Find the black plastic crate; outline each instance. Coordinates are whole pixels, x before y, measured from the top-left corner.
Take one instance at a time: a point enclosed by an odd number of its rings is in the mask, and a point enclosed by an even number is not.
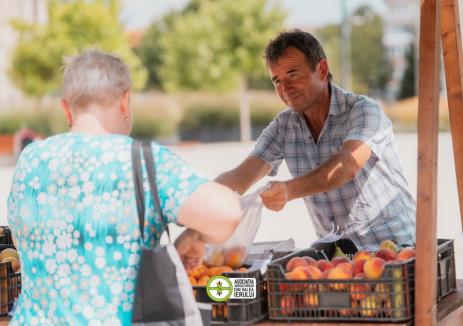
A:
[[[0,262],[0,316],[6,316],[12,310],[14,303],[18,297],[21,291],[21,273],[19,272],[14,273],[12,266],[10,262]],[[0,252],[7,248],[11,248],[15,249],[12,244],[0,244]]]
[[[456,290],[456,271],[455,264],[454,239],[438,239],[437,242],[437,299],[438,302],[448,294]],[[350,239],[340,239],[335,242],[319,244],[316,248],[310,248],[319,250],[325,253],[329,259],[334,253],[336,245],[350,258],[358,251],[355,245]],[[399,250],[408,245],[399,244],[398,247]]]
[[[12,237],[11,235],[11,231],[8,226],[0,226],[0,241],[0,245],[13,245]],[[2,229],[3,231],[2,233],[1,231]]]
[[[456,290],[456,274],[455,261],[454,244],[454,240],[446,239],[438,239],[438,246],[437,250],[438,254],[437,261],[437,301],[439,301],[444,297],[450,293]]]
[[[202,303],[206,303],[211,305],[210,314],[210,323],[213,325],[251,325],[266,318],[268,314],[267,311],[267,284],[259,270],[253,270],[255,271],[241,272],[232,272],[224,273],[223,275],[230,278],[256,278],[256,299],[230,299],[225,302],[216,302],[209,298],[206,291],[206,287],[202,286],[193,286],[193,291],[196,301]]]
[[[270,320],[289,321],[348,321],[397,322],[410,320],[413,316],[414,292],[414,259],[386,264],[382,276],[379,280],[358,279],[342,280],[337,281],[325,279],[319,280],[290,280],[286,278],[284,269],[287,263],[292,257],[301,256],[309,256],[317,260],[325,257],[324,253],[307,249],[292,254],[275,261],[269,265],[267,282],[268,292],[269,316]]]

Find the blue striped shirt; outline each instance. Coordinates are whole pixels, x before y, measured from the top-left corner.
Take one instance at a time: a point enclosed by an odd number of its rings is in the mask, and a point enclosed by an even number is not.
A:
[[[360,249],[376,250],[381,241],[388,239],[404,244],[414,244],[415,237],[416,206],[403,173],[397,150],[395,145],[392,124],[377,102],[367,97],[348,92],[331,83],[331,101],[328,116],[317,141],[314,140],[302,114],[289,109],[280,112],[261,134],[251,155],[258,157],[272,166],[271,176],[276,175],[278,168],[284,158],[292,176],[296,178],[304,175],[318,166],[340,151],[343,143],[349,140],[358,140],[367,144],[372,151],[372,155],[353,180],[334,190],[315,194],[303,198],[309,212],[317,236],[322,237],[331,231],[333,224],[338,225],[346,237],[352,239]]]

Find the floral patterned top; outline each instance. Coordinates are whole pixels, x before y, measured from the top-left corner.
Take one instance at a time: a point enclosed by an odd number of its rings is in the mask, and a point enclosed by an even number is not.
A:
[[[17,241],[22,268],[22,290],[10,325],[130,325],[135,283],[141,249],[141,240],[132,177],[131,148],[132,138],[119,135],[89,135],[68,133],[50,137],[42,141],[35,142],[25,148],[18,161],[8,202],[8,220]],[[208,180],[198,175],[185,163],[165,147],[152,143],[161,206],[164,216],[171,222],[175,222],[182,204],[197,187]],[[145,244],[151,246],[157,244],[163,229],[150,194],[145,170],[144,183],[146,205],[145,228]]]

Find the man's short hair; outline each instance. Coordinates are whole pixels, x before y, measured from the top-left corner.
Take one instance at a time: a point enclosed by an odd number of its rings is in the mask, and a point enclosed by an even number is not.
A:
[[[130,89],[132,83],[129,68],[117,56],[94,49],[90,49],[71,57],[64,58],[64,75],[63,92],[64,98],[68,103],[71,108],[83,108],[92,103],[102,105],[107,105],[112,104],[120,98],[124,92]]]
[[[310,33],[302,31],[299,29],[293,29],[295,30],[282,32],[274,39],[270,41],[265,50],[264,56],[268,65],[270,63],[276,63],[278,59],[282,56],[286,49],[292,47],[298,49],[304,54],[308,61],[308,63],[312,70],[315,71],[316,66],[322,59],[326,59],[325,53],[319,41]],[[328,80],[331,81],[332,77],[330,71],[328,75]]]

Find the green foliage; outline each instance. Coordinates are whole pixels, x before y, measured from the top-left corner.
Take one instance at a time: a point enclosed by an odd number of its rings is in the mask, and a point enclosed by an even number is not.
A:
[[[375,13],[367,6],[363,6],[355,11],[351,20],[352,24],[351,35],[351,58],[353,77],[353,91],[360,93],[371,93],[377,91],[383,91],[392,74],[392,67],[386,55],[385,48],[383,44],[383,25],[381,17]]]
[[[62,111],[56,108],[43,108],[39,109],[28,109],[9,111],[0,115],[0,133],[14,133],[22,128],[29,128],[44,136],[49,136],[55,134],[64,132],[68,130],[68,128]]]
[[[266,74],[265,64],[262,59],[263,50],[270,39],[275,36],[282,26],[284,14],[278,4],[265,0],[256,0],[252,1],[240,0],[231,1],[225,0],[204,0],[195,2],[192,9],[173,20],[172,28],[161,36],[162,56],[163,65],[160,72],[164,88],[170,91],[185,89],[230,89],[236,87],[241,75],[248,77]]]
[[[33,97],[40,98],[46,94],[54,92],[60,89],[62,78],[62,60],[64,56],[76,54],[86,48],[93,47],[115,53],[121,57],[131,69],[132,76],[134,83],[134,89],[139,89],[144,86],[146,78],[146,71],[139,59],[131,50],[118,20],[119,2],[98,0],[90,1],[79,0],[73,1],[56,0],[48,2],[49,22],[44,26],[26,23],[19,21],[13,22],[13,27],[20,32],[20,39],[13,53],[12,64],[9,70],[9,74],[14,84],[26,94]]]
[[[323,47],[329,63],[329,69],[333,77],[333,81],[336,83],[340,83],[341,61],[341,47],[340,43],[341,29],[340,25],[336,24],[331,24],[323,27],[316,31],[316,36],[319,40]]]
[[[415,44],[411,43],[405,55],[406,63],[406,68],[403,76],[401,82],[400,90],[398,98],[401,99],[412,97],[416,95],[415,84],[415,50],[414,45]]]

